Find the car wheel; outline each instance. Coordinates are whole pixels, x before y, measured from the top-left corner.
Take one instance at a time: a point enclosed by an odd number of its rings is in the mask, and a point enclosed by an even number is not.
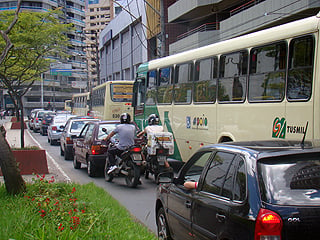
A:
[[[60,155],[62,156],[66,155],[65,154],[63,150],[61,144],[60,147]]]
[[[72,153],[70,151],[69,152],[65,146],[64,159],[67,160],[71,160],[72,158]]]
[[[114,176],[112,175],[114,174],[109,174],[107,173],[109,169],[109,161],[107,156],[105,164],[104,171],[105,180],[108,182],[112,182]]]
[[[54,140],[50,139],[50,145],[54,145]]]
[[[91,177],[95,177],[96,174],[94,165],[92,163],[89,159],[87,162],[87,168],[88,176]]]
[[[158,239],[163,240],[172,240],[169,230],[165,214],[163,207],[162,207],[158,210],[156,219],[157,229]]]
[[[73,160],[73,165],[75,169],[80,169],[81,168],[81,164],[82,163],[78,162],[77,157],[75,154]]]

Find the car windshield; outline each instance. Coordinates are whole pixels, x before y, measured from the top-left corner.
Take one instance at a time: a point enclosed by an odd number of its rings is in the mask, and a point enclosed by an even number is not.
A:
[[[100,124],[99,126],[98,139],[101,140],[107,136],[107,134],[108,134],[115,129],[118,124],[114,123],[110,124],[112,123],[108,124]],[[106,133],[103,131],[102,130],[104,127],[107,131],[107,133]],[[114,137],[115,138],[117,138],[116,134]]]
[[[303,158],[288,158],[290,157],[272,160],[265,160],[258,163],[259,179],[262,198],[263,201],[273,204],[284,205],[320,205],[320,158],[310,158],[304,156]]]

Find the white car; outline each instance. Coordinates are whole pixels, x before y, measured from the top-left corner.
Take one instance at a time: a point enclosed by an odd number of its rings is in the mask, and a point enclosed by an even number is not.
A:
[[[47,131],[48,137],[48,142],[52,145],[57,145],[60,140],[61,135],[65,125],[69,118],[74,117],[76,117],[76,115],[66,114],[59,114],[55,116],[53,120],[49,126]]]

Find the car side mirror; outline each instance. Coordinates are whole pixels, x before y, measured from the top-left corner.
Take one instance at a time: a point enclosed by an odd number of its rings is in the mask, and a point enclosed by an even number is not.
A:
[[[174,173],[170,171],[171,172],[163,172],[159,174],[157,179],[157,183],[172,183],[174,180]]]
[[[102,131],[107,134],[107,129],[106,128],[102,128]]]

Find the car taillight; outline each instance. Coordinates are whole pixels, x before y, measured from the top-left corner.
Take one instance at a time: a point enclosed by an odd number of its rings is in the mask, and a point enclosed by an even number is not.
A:
[[[66,143],[69,144],[73,144],[73,139],[69,137],[66,138]]]
[[[39,119],[37,118],[36,118],[36,122],[37,124]]]
[[[276,213],[272,211],[265,209],[260,209],[256,220],[255,231],[255,240],[281,240],[281,234],[283,223],[281,217]]]
[[[47,122],[44,120],[43,119],[42,124],[45,124]]]
[[[54,131],[57,131],[57,127],[56,126],[52,126],[52,128],[50,128]]]
[[[103,154],[102,149],[100,145],[92,145],[91,148],[91,152],[93,155],[102,154],[102,152]]]

